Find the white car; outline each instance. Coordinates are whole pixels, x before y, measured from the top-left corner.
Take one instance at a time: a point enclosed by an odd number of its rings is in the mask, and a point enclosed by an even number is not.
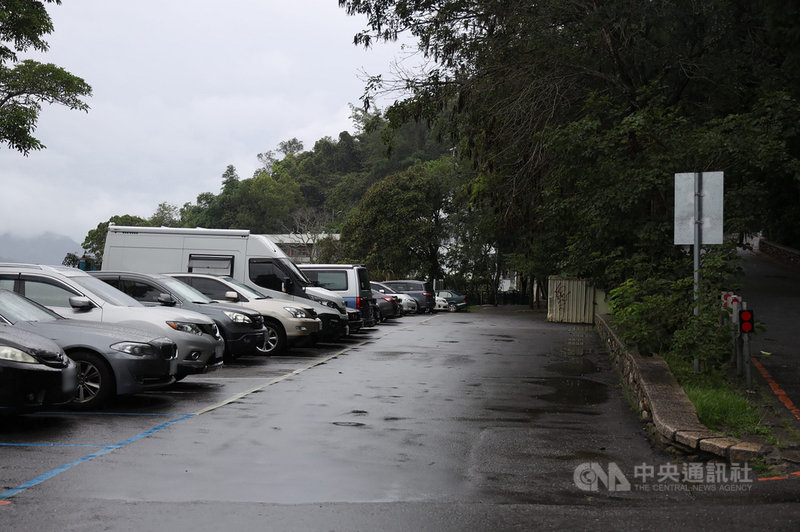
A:
[[[436,296],[435,299],[435,304],[434,311],[448,310],[448,303],[446,299],[442,297]]]
[[[223,365],[224,342],[213,320],[207,316],[192,311],[163,307],[147,307],[117,289],[79,269],[62,266],[50,266],[8,263],[2,263],[0,267],[0,287],[20,294],[54,311],[64,317],[106,323],[118,324],[149,331],[172,339],[178,347],[178,364],[176,379],[217,369]]]

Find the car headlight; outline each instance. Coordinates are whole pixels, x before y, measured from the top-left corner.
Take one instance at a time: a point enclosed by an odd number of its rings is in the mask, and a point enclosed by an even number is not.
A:
[[[199,326],[196,324],[188,322],[172,321],[168,321],[167,324],[172,328],[178,331],[184,332],[197,335],[201,337],[203,333]]]
[[[0,346],[0,359],[23,363],[36,364],[41,363],[36,358],[21,350],[10,346]]]
[[[124,353],[139,356],[151,356],[156,354],[152,345],[145,343],[128,341],[124,341],[110,345],[111,348]]]
[[[284,309],[290,313],[293,317],[298,318],[307,318],[309,317],[306,312],[302,309],[295,307],[284,307]]]
[[[251,318],[245,314],[239,312],[231,311],[224,311],[224,314],[235,323],[249,324],[253,323],[252,322]]]

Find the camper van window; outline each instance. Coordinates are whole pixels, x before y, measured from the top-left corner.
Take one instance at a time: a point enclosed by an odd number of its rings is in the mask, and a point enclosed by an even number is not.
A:
[[[234,256],[210,255],[189,254],[188,272],[193,273],[201,273],[217,275],[233,275],[234,260]]]
[[[251,260],[249,275],[251,281],[260,286],[271,290],[282,291],[284,278],[285,279],[286,275],[283,271],[270,261],[258,260]]]

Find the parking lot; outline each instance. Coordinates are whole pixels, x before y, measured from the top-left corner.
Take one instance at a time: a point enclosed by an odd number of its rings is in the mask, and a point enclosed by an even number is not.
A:
[[[581,524],[648,529],[668,519],[677,526],[694,526],[706,522],[790,529],[800,516],[796,484],[757,483],[754,471],[746,492],[730,493],[672,489],[587,492],[577,487],[574,472],[583,462],[614,463],[633,480],[634,467],[645,463],[655,468],[681,462],[652,444],[628,405],[592,327],[548,324],[542,314],[503,308],[475,312],[406,317],[336,344],[293,350],[286,356],[243,360],[206,375],[193,376],[165,390],[119,399],[102,412],[47,412],[5,420],[0,430],[1,484],[0,526],[10,530],[254,530],[522,530],[538,524],[558,528]]]

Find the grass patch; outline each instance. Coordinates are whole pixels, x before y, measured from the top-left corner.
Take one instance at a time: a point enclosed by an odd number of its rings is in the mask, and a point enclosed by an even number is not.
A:
[[[683,386],[685,392],[695,406],[700,421],[709,428],[738,437],[745,435],[770,435],[770,430],[763,424],[761,416],[757,409],[751,405],[749,401],[731,389],[722,387],[709,387],[698,384],[689,384]]]
[[[759,409],[743,396],[727,378],[722,370],[695,373],[690,362],[666,356],[665,359],[676,378],[695,407],[699,420],[710,429],[735,437],[741,437],[745,435],[772,436],[772,431],[765,424]]]

